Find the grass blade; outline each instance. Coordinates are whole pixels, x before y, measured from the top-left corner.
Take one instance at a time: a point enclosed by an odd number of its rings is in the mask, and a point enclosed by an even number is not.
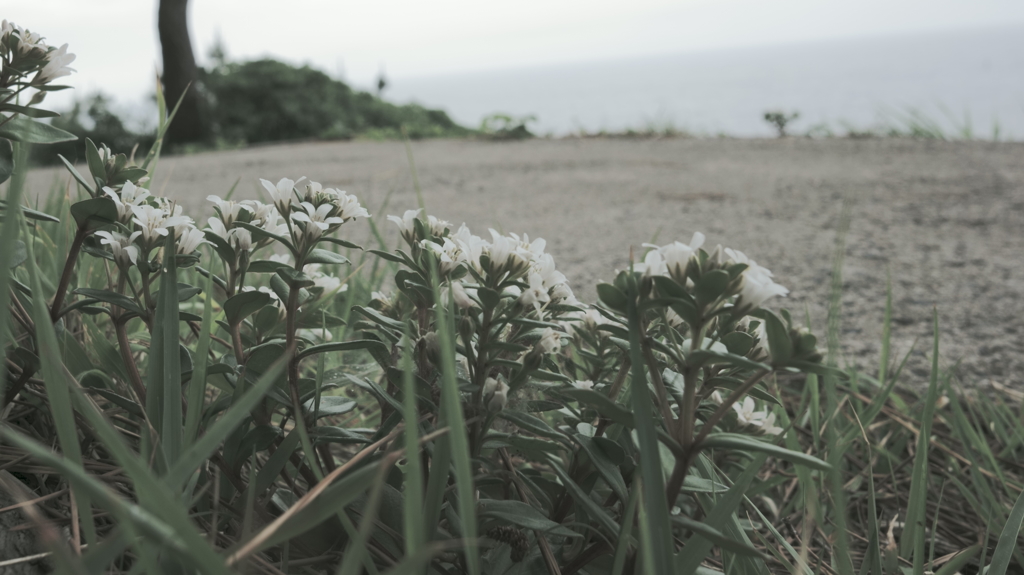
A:
[[[1024,491],[1018,497],[999,536],[997,545],[993,553],[991,562],[988,567],[987,575],[1005,575],[1014,552],[1017,548],[1017,540],[1024,521]]]
[[[467,566],[470,575],[481,575],[481,568],[479,550],[477,546],[477,529],[475,507],[475,491],[473,481],[472,461],[456,373],[454,339],[456,332],[452,323],[451,315],[443,305],[436,305],[436,323],[442,363],[441,401],[441,418],[450,429],[449,438],[452,459],[454,464],[459,517],[462,523],[463,537],[466,542],[464,548]],[[441,301],[436,261],[431,270],[431,285],[435,301]]]
[[[653,408],[648,388],[640,340],[642,329],[636,302],[638,291],[635,280],[630,281],[627,308],[631,365],[631,387],[632,405],[640,453],[640,469],[644,488],[641,517],[646,526],[642,525],[651,539],[652,564],[645,561],[645,567],[654,569],[655,573],[670,573],[673,567],[672,525],[670,521],[669,510],[671,506],[667,500],[655,419],[651,416]]]
[[[9,183],[6,204],[9,208],[4,210],[3,224],[0,230],[0,246],[15,246],[21,226],[19,221],[21,210],[17,208],[21,202],[27,170],[25,164],[28,154],[28,147],[18,142],[13,142],[15,168]],[[0,350],[6,350],[8,345],[10,314],[9,304],[11,279],[10,264],[15,254],[14,249],[2,249],[0,253],[0,299],[3,303],[0,313]],[[0,373],[0,405],[4,402],[6,388],[7,369]],[[31,240],[26,235],[26,242]]]
[[[28,269],[33,293],[32,303],[39,357],[42,361],[42,374],[48,400],[62,453],[72,463],[80,466],[82,462],[82,455],[75,423],[68,380],[64,377],[64,367],[56,334],[43,294],[33,248],[34,241],[26,228],[24,236],[29,258],[24,262]],[[89,492],[80,492],[75,497],[82,528],[88,543],[93,545],[96,540],[95,526],[93,522]]]
[[[169,468],[176,462],[181,452],[182,435],[181,368],[179,350],[179,315],[177,277],[175,254],[174,233],[172,228],[165,241],[161,278],[153,324],[147,385],[147,414],[154,428],[159,432],[156,462],[162,462]]]
[[[424,508],[424,501],[419,439],[419,417],[414,379],[414,366],[409,346],[404,346],[402,356],[403,386],[403,413],[405,425],[404,430],[406,457],[403,503],[405,547],[406,556],[417,556],[425,541],[424,524],[419,520]],[[408,319],[402,323],[405,327],[405,340],[411,341]]]
[[[914,462],[905,526],[900,543],[900,553],[903,558],[913,556],[913,575],[923,575],[925,560],[925,505],[928,494],[928,463],[931,429],[938,392],[938,373],[939,327],[937,310],[933,317],[934,333],[932,368],[928,390],[925,399]]]
[[[212,328],[212,276],[208,275],[204,286],[205,302],[201,327],[195,355],[195,363],[186,393],[188,409],[185,422],[182,446],[190,446],[196,439],[202,416],[206,389],[206,374],[209,361],[208,359]]]

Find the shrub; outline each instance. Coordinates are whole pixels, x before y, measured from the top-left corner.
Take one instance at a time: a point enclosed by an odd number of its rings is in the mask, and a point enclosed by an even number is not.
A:
[[[412,138],[464,135],[470,132],[457,125],[442,111],[430,110],[414,104],[400,106],[388,103],[369,93],[354,90],[344,83],[308,66],[296,67],[270,59],[239,63],[225,63],[202,73],[202,88],[211,102],[211,117],[216,135],[224,140],[251,143],[314,138],[325,139],[347,139],[363,133],[393,136],[400,135],[403,127]]]

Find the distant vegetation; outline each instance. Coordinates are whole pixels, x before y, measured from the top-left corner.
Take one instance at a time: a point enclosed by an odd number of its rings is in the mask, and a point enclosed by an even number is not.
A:
[[[199,149],[233,147],[259,143],[301,140],[341,140],[363,137],[374,139],[400,138],[404,135],[412,139],[467,136],[476,132],[455,123],[444,111],[425,108],[417,104],[397,105],[385,101],[376,95],[358,90],[309,66],[299,67],[270,59],[247,62],[228,62],[221,60],[211,68],[201,70],[199,90],[203,97],[206,119],[210,126],[211,140],[199,145]],[[38,149],[35,160],[45,163],[55,162],[58,153],[73,161],[84,158],[84,138],[106,143],[115,153],[129,153],[137,141],[145,151],[153,141],[153,135],[136,133],[111,108],[111,99],[103,94],[94,94],[53,120],[53,124],[80,137],[79,141]]]

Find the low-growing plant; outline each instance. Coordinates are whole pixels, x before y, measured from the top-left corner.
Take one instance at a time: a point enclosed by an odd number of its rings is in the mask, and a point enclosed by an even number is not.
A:
[[[887,336],[878,379],[834,368],[837,327],[831,324],[828,362],[803,323],[764,304],[787,294],[768,270],[735,249],[705,246],[705,236],[655,247],[598,289],[599,303],[580,303],[542,240],[490,230],[488,239],[416,209],[389,218],[402,240],[390,251],[368,210],[353,195],[306,180],[260,181],[268,202],[208,196],[214,210],[203,229],[173,201],[148,190],[171,113],[158,98],[161,117],[155,143],[139,165],[87,139],[84,166],[65,161],[78,196],[52,195],[43,211],[21,208],[28,141],[68,137],[31,119],[32,107],[3,107],[14,160],[0,235],[0,294],[0,346],[6,354],[0,414],[0,485],[16,498],[53,566],[61,572],[460,573],[854,573],[855,559],[863,573],[940,572],[985,565],[991,575],[1001,575],[1021,555],[1014,549],[1024,511],[1014,459],[1024,442],[1018,412],[991,406],[992,426],[979,426],[976,406],[949,393],[955,416],[941,416],[937,338],[932,382],[917,420],[893,388],[900,374],[890,372]],[[977,543],[936,537],[941,520],[983,527]],[[28,32],[5,23],[0,52],[6,69]],[[375,249],[364,250],[352,241],[349,222],[369,217]],[[937,476],[960,505],[949,510],[926,499]],[[64,55],[37,40],[40,60],[60,61]],[[0,558],[0,566],[29,563],[34,557]],[[896,544],[892,510],[904,524]]]
[[[783,138],[787,136],[787,126],[800,117],[798,112],[787,113],[782,111],[766,111],[763,116],[765,121],[774,127],[779,138]]]

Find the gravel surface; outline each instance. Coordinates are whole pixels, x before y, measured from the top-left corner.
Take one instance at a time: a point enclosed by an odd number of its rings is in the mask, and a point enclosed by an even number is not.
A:
[[[542,238],[581,299],[593,300],[595,284],[627,265],[630,251],[645,242],[688,241],[695,230],[705,232],[711,245],[718,243],[739,249],[774,271],[777,281],[791,289],[790,298],[773,301],[801,316],[809,312],[814,332],[823,339],[835,242],[844,202],[849,206],[850,228],[846,239],[841,337],[845,361],[876,371],[888,272],[892,277],[894,358],[913,350],[904,379],[911,385],[927,381],[932,329],[932,309],[939,311],[943,366],[953,369],[967,386],[984,386],[990,382],[1024,388],[1024,145],[898,140],[787,140],[679,139],[653,140],[568,139],[497,143],[469,141],[430,141],[411,144],[428,212],[485,235],[488,227]],[[206,219],[205,196],[225,193],[241,176],[237,197],[257,197],[258,178],[305,177],[357,194],[383,228],[392,228],[383,218],[417,206],[409,162],[402,142],[356,142],[296,144],[165,158],[158,167],[152,190],[179,200],[195,218]],[[30,179],[38,191],[50,187],[55,170],[37,170]],[[359,242],[370,234],[363,223],[349,229],[349,237]],[[386,213],[379,207],[389,198]]]

